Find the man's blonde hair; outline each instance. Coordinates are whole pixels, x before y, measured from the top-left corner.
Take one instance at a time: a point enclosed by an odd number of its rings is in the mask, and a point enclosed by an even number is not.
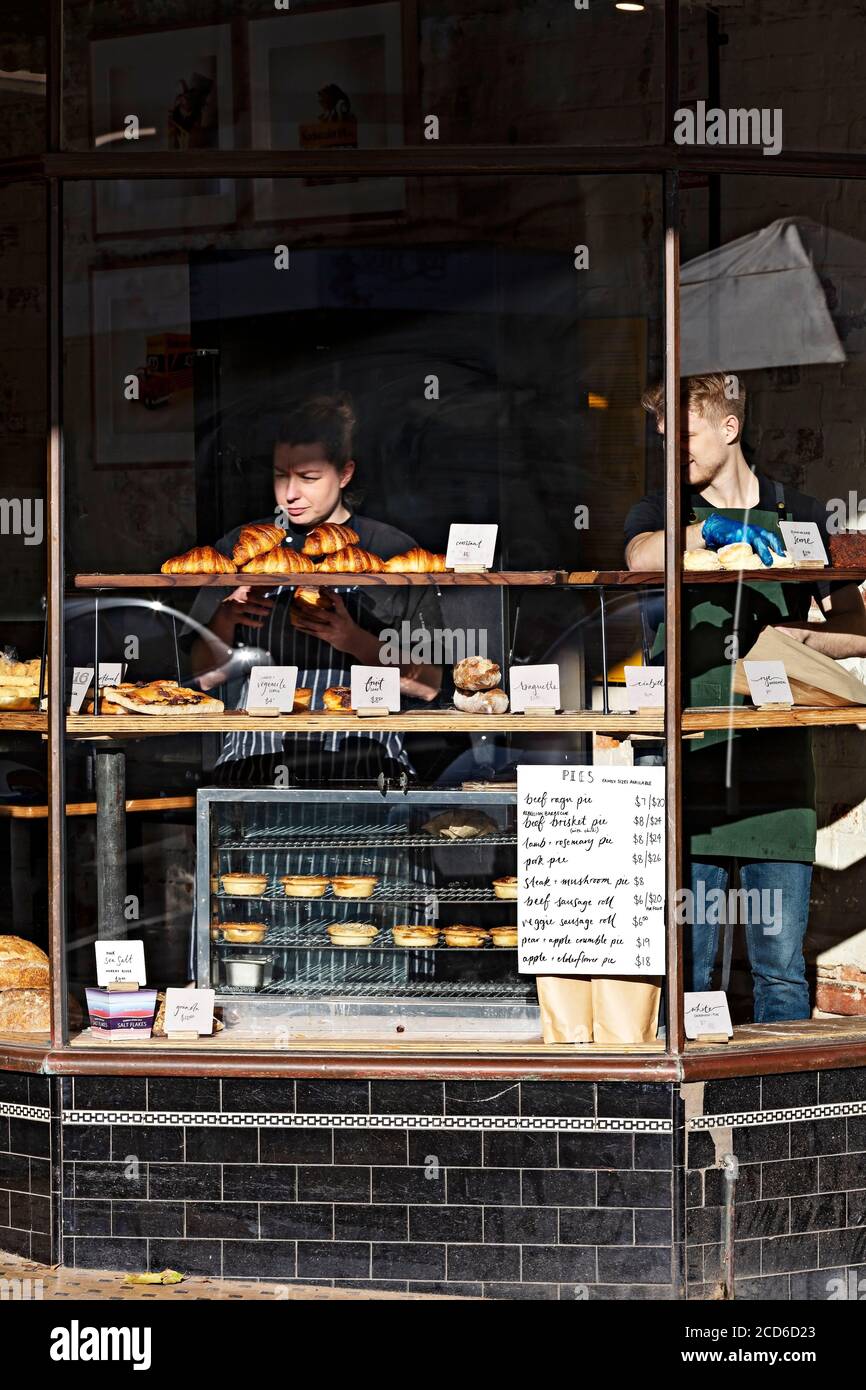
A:
[[[741,378],[733,374],[711,373],[685,378],[681,383],[681,403],[683,410],[691,410],[715,424],[719,424],[733,414],[742,430],[746,403],[746,390]],[[664,382],[660,382],[646,391],[641,398],[642,407],[654,417],[658,425],[664,422],[665,393]]]

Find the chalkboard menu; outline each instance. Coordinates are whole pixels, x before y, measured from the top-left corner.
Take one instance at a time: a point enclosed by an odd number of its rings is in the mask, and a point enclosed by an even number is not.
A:
[[[661,975],[664,971],[664,767],[518,766],[519,969],[522,973],[561,975]]]

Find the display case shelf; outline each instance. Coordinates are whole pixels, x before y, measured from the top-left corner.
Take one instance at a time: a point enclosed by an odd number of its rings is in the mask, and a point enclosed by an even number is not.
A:
[[[444,944],[402,946],[395,944],[390,935],[390,928],[383,928],[381,934],[384,939],[361,945],[343,945],[332,942],[326,931],[329,919],[318,919],[297,927],[270,927],[265,939],[258,943],[239,943],[220,940],[211,943],[221,953],[238,949],[245,952],[284,949],[316,951],[355,952],[361,954],[369,952],[387,952],[409,957],[419,952],[426,955],[433,951],[438,955],[444,954],[468,955],[482,951],[488,954],[495,952],[503,954],[516,951],[516,947],[497,947],[490,941],[475,947],[455,947]],[[341,925],[352,926],[351,921],[341,919]]]
[[[275,982],[255,991],[248,988],[219,985],[220,998],[240,997],[262,999],[301,995],[307,998],[364,998],[397,999],[401,997],[442,999],[442,986],[436,983],[359,980],[337,985],[333,981],[318,982],[302,978]],[[448,998],[455,999],[499,1000],[504,999],[535,1002],[535,985],[533,977],[519,982],[450,981],[448,985]]]
[[[423,709],[365,717],[348,712],[307,712],[273,716],[252,715],[240,710],[211,714],[142,715],[128,714],[68,715],[67,730],[73,736],[133,736],[168,733],[255,731],[305,733],[310,734],[346,731],[361,733],[372,731],[461,733],[494,732],[619,732],[624,730],[651,732],[662,729],[662,714],[609,714],[588,710],[564,712],[552,715],[499,714],[477,715],[454,710]]]
[[[272,882],[261,895],[237,895],[221,891],[211,895],[214,902],[233,902],[278,903],[282,905],[300,904],[314,901],[328,906],[355,907],[364,911],[369,905],[378,906],[400,903],[431,903],[435,901],[458,904],[488,904],[516,908],[516,900],[497,897],[492,888],[475,888],[461,884],[431,887],[425,884],[384,879],[378,883],[370,896],[353,898],[330,895],[310,897],[287,896],[279,882]]]
[[[550,586],[575,582],[566,570],[542,570],[500,571],[493,570],[476,573],[456,573],[452,571],[433,573],[320,572],[316,571],[291,574],[247,574],[242,572],[211,574],[163,574],[85,573],[74,576],[74,586],[78,590],[173,588],[294,587],[343,586],[484,586]],[[596,575],[621,573],[590,571],[585,583],[617,583],[617,579],[597,579]]]

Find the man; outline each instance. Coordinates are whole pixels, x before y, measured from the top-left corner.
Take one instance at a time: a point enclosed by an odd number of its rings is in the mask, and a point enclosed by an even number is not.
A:
[[[691,990],[709,989],[718,944],[719,920],[712,911],[700,912],[700,904],[719,900],[713,889],[726,891],[735,860],[749,907],[745,938],[754,981],[755,1022],[804,1019],[811,1014],[803,953],[817,828],[814,770],[808,729],[713,731],[684,745],[683,818],[690,839],[692,900],[699,910],[690,914]],[[748,541],[766,566],[783,548],[778,522],[784,520],[817,522],[826,542],[826,510],[820,503],[770,479],[748,463],[741,449],[746,390],[736,377],[710,374],[686,380],[682,410],[685,549],[716,548],[737,541]],[[866,656],[866,607],[857,585],[754,582],[731,575],[731,583],[683,587],[684,670],[690,706],[742,703],[731,690],[735,661],[746,654],[768,624],[832,658]],[[665,498],[659,491],[633,506],[625,524],[626,562],[630,570],[664,568]],[[661,384],[647,393],[641,402],[664,434],[664,392]],[[663,661],[664,632],[659,628],[650,659]],[[813,594],[824,614],[821,621],[808,620]]]

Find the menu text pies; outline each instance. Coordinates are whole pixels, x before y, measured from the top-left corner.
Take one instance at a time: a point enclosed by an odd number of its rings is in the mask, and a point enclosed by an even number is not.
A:
[[[664,969],[664,768],[519,766],[518,775],[519,970],[531,974],[601,974],[625,976],[662,974]]]

